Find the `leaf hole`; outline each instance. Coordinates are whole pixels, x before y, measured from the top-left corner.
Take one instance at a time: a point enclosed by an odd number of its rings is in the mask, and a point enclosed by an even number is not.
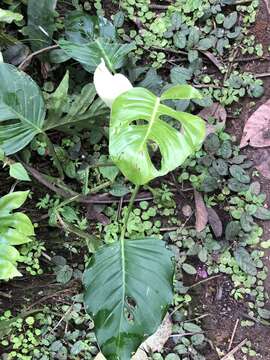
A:
[[[126,296],[125,300],[124,315],[126,319],[129,323],[134,323],[134,310],[136,309],[137,305],[136,301],[131,297],[130,296]]]
[[[147,143],[147,148],[150,155],[151,160],[157,171],[160,171],[162,166],[162,155],[159,147],[157,143],[153,141],[149,140]]]

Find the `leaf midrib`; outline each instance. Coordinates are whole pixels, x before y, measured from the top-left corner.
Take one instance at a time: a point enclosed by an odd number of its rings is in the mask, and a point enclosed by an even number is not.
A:
[[[29,125],[30,128],[34,128],[39,133],[43,132],[43,130],[37,126],[32,122],[26,118],[21,114],[15,110],[15,109],[10,106],[6,104],[5,104],[11,111],[12,112],[13,112],[15,116],[16,114],[16,118]]]
[[[157,96],[154,107],[149,123],[146,133],[138,150],[138,151],[142,151],[148,138],[154,123],[158,110],[160,104],[160,100],[162,100],[158,97]]]

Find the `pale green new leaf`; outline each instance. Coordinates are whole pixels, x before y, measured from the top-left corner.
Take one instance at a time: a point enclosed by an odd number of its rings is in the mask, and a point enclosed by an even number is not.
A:
[[[21,206],[25,201],[28,195],[28,190],[23,192],[14,192],[0,198],[0,280],[7,280],[17,276],[21,276],[20,272],[17,270],[16,265],[20,259],[20,255],[18,251],[15,247],[17,245],[21,245],[30,242],[31,238],[34,234],[34,228],[29,218],[24,214],[19,212],[15,214],[11,212]]]
[[[12,65],[4,63],[0,63],[0,70],[1,85],[0,90],[0,145],[6,155],[9,155],[15,153],[28,145],[35,135],[42,132],[42,128],[45,116],[45,108],[43,98],[40,90],[36,83],[26,74],[16,69],[16,67]]]
[[[26,170],[22,164],[18,162],[10,165],[9,173],[11,177],[12,177],[18,180],[27,181],[31,181],[31,180]]]
[[[1,22],[8,23],[12,23],[14,21],[21,21],[23,19],[23,15],[22,14],[7,10],[3,9],[0,8],[0,24]]]
[[[86,290],[85,301],[86,309],[94,319],[96,336],[100,347],[107,360],[130,360],[132,354],[146,338],[156,331],[162,320],[173,298],[172,286],[173,270],[172,253],[166,249],[163,241],[151,237],[137,240],[123,240],[100,248],[92,257],[89,268],[85,271],[84,280]]]
[[[162,176],[173,170],[182,164],[188,156],[194,153],[201,145],[205,136],[205,123],[200,117],[184,112],[179,112],[168,106],[162,103],[162,101],[172,99],[181,99],[201,98],[200,93],[195,89],[188,85],[176,85],[163,93],[161,97],[157,97],[149,91],[143,88],[134,88],[117,97],[113,104],[111,113],[109,150],[111,158],[127,178],[135,184],[140,185],[144,184],[157,177]],[[161,156],[161,165],[159,169],[154,165],[149,150],[149,145],[154,144],[158,145]],[[166,118],[174,121],[175,125],[182,128],[179,130],[172,126],[171,123],[165,120]]]

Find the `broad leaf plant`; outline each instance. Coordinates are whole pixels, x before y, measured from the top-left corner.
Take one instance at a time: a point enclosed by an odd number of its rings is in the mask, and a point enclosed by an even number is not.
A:
[[[176,85],[164,91],[159,97],[143,87],[133,87],[129,80],[121,74],[115,74],[115,70],[121,68],[125,56],[132,48],[119,44],[109,24],[100,19],[96,20],[75,13],[67,21],[67,40],[61,40],[60,45],[67,55],[79,61],[87,71],[94,72],[94,84],[87,84],[74,101],[66,104],[69,78],[67,73],[46,106],[41,92],[37,84],[27,75],[10,64],[0,64],[0,76],[2,83],[0,90],[0,144],[6,155],[13,154],[26,147],[37,134],[42,134],[49,141],[47,131],[55,128],[68,132],[88,127],[92,118],[105,118],[109,113],[106,103],[110,108],[109,137],[109,154],[111,159],[118,167],[126,178],[135,185],[123,223],[124,223],[119,240],[113,244],[101,246],[92,257],[84,276],[86,309],[94,320],[97,340],[104,355],[108,360],[128,360],[144,340],[156,331],[173,299],[172,285],[174,270],[172,253],[165,247],[165,242],[156,238],[126,239],[126,229],[135,198],[140,186],[166,174],[179,166],[202,145],[205,134],[205,124],[201,118],[186,112],[176,111],[173,106],[174,100],[201,99],[200,93],[189,85]],[[29,241],[33,231],[32,225],[24,214],[10,212],[22,204],[26,196],[22,193],[16,202],[7,202],[4,196],[0,201],[0,254],[10,254],[7,256],[0,255],[0,276],[10,278],[18,274],[15,265],[20,256],[14,246]],[[79,16],[85,31],[78,34],[75,21]],[[57,164],[52,144],[48,143]],[[158,153],[160,157],[159,165],[155,159]],[[88,34],[86,29],[96,29]],[[17,197],[15,193],[7,197]],[[57,165],[61,173],[61,164]],[[101,99],[96,98],[97,92]]]

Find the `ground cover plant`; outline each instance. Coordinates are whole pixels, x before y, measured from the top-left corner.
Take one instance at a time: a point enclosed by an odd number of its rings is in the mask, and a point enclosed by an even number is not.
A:
[[[270,358],[265,342],[270,323],[267,251],[270,246],[267,230],[270,218],[267,180],[270,176],[268,161],[269,94],[267,66],[269,58],[268,18],[270,11],[266,2],[239,0],[174,1],[126,0],[120,1],[4,0],[0,7],[0,160],[2,164],[0,176],[0,355],[2,359],[119,359],[188,360]],[[262,104],[256,112],[252,108]]]

